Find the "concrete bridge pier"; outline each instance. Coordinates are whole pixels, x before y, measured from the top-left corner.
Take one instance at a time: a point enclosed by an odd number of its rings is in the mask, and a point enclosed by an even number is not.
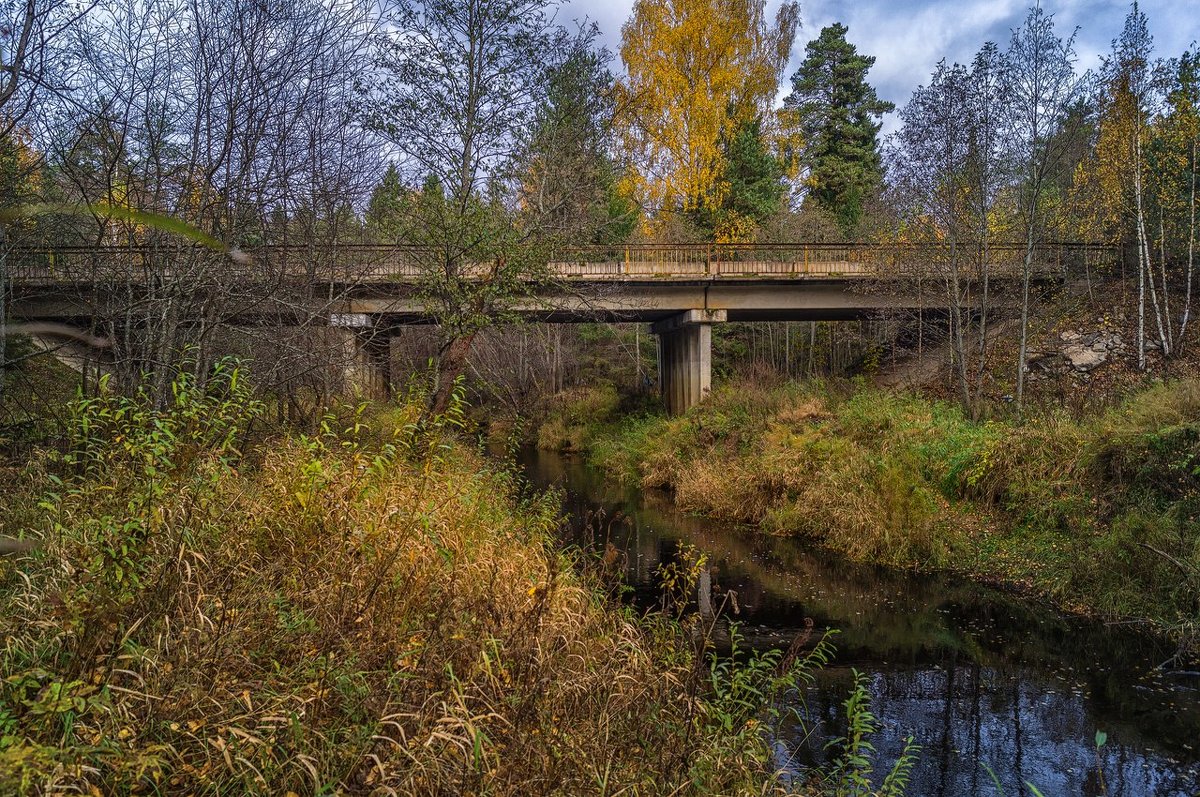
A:
[[[371,317],[365,314],[334,314],[330,319],[330,327],[338,330],[343,355],[340,359],[343,364],[343,383],[348,393],[375,399],[385,399],[389,397],[391,384],[391,335],[375,326]]]
[[[711,325],[727,321],[727,313],[723,310],[694,309],[653,324],[652,331],[657,336],[659,383],[663,400],[671,414],[680,414],[701,401],[711,391]]]

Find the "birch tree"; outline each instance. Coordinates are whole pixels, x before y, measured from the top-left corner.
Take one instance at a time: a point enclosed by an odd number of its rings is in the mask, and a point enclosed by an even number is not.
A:
[[[970,116],[970,72],[961,64],[947,64],[943,59],[935,70],[928,85],[918,88],[900,112],[902,126],[893,139],[890,154],[892,169],[891,179],[904,206],[909,241],[938,244],[929,250],[928,261],[914,264],[919,277],[928,268],[942,280],[949,315],[951,351],[957,366],[956,380],[963,407],[969,407],[973,404],[967,372],[964,327],[966,298],[962,278],[975,226],[972,221],[969,181],[970,142],[963,121]]]
[[[1149,124],[1146,152],[1150,237],[1159,262],[1158,280],[1168,345],[1172,353],[1178,354],[1183,345],[1191,312],[1196,230],[1196,203],[1197,159],[1200,138],[1200,58],[1195,52],[1187,52],[1165,65],[1165,110]],[[1171,312],[1171,295],[1181,280],[1183,284],[1182,308],[1177,313]]]
[[[966,183],[970,199],[969,209],[974,226],[973,300],[967,316],[975,318],[974,341],[976,367],[970,377],[975,382],[967,391],[973,408],[982,393],[988,365],[989,329],[994,240],[1003,224],[997,217],[997,203],[1011,176],[1013,160],[1008,124],[1011,112],[1009,72],[1010,61],[994,42],[985,44],[973,59],[967,89],[968,112],[963,121],[968,139]],[[960,359],[962,379],[967,380],[966,365],[967,354],[965,350]]]
[[[1103,68],[1105,91],[1103,97],[1103,121],[1098,156],[1102,166],[1115,170],[1119,182],[1117,194],[1126,197],[1131,210],[1137,258],[1137,311],[1136,342],[1138,367],[1145,371],[1147,342],[1146,331],[1148,298],[1154,315],[1164,356],[1170,353],[1157,296],[1157,288],[1152,268],[1146,220],[1146,177],[1145,148],[1148,119],[1152,116],[1157,98],[1154,83],[1153,42],[1145,15],[1135,2],[1125,20],[1121,35],[1113,43],[1113,49]]]
[[[650,212],[691,210],[705,203],[720,203],[720,193],[714,190],[724,170],[721,134],[761,119],[774,119],[773,104],[799,24],[799,3],[783,2],[772,21],[767,17],[765,0],[637,0],[630,19],[623,26],[620,53],[627,74],[621,85],[623,102],[629,106],[623,138],[639,170],[634,174],[635,193]]]
[[[918,89],[900,113],[902,125],[892,142],[890,180],[902,207],[907,241],[934,245],[918,250],[917,279],[929,271],[943,286],[949,325],[949,338],[954,377],[961,402],[967,411],[975,414],[983,388],[986,369],[993,231],[997,203],[1010,175],[1010,162],[1004,127],[1007,88],[1004,80],[1007,70],[1002,52],[990,42],[975,56],[970,67],[940,62],[928,85]]]
[[[1074,32],[1065,41],[1055,33],[1053,17],[1036,4],[1029,11],[1021,27],[1013,31],[1007,55],[1006,93],[1011,109],[1011,140],[1015,148],[1019,171],[1018,196],[1024,247],[1021,274],[1021,315],[1015,398],[1018,408],[1023,405],[1026,368],[1033,260],[1044,226],[1045,193],[1048,181],[1074,146],[1081,132],[1081,116],[1071,112],[1085,96],[1086,78],[1077,75],[1075,67]]]

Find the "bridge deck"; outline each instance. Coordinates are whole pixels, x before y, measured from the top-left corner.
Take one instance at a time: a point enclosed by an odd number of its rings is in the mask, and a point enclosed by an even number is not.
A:
[[[532,320],[563,322],[610,320],[658,322],[660,388],[670,411],[681,412],[704,398],[711,384],[711,324],[724,321],[829,320],[860,318],[882,310],[946,307],[942,281],[959,274],[970,293],[985,261],[990,278],[1010,286],[1021,273],[1026,249],[1020,245],[997,246],[962,257],[950,247],[855,244],[777,244],[773,245],[655,245],[579,248],[556,252],[529,276],[528,290],[505,310]],[[325,325],[342,327],[361,369],[371,384],[387,385],[389,356],[377,356],[376,335],[386,343],[396,326],[435,322],[438,316],[423,299],[418,283],[439,264],[434,250],[400,246],[351,245],[325,248],[265,246],[234,257],[196,247],[94,247],[10,252],[1,265],[7,266],[14,316],[87,322],[116,307],[154,312],[163,293],[218,300],[222,321],[231,324]],[[1110,247],[1082,244],[1054,244],[1038,247],[1032,263],[1039,279],[1059,275],[1073,262],[1094,264],[1117,253]],[[465,269],[466,277],[487,280],[503,263],[477,263]],[[324,297],[313,303],[291,301],[288,296]]]

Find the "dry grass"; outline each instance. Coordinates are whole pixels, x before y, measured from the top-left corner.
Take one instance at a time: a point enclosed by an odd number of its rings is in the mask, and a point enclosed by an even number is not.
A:
[[[917,404],[889,404],[872,397],[848,396],[827,385],[768,387],[740,383],[717,391],[705,405],[684,417],[636,419],[608,437],[598,435],[593,458],[618,475],[633,469],[644,487],[670,487],[681,508],[737,522],[761,525],[768,532],[810,536],[852,558],[906,566],[944,563],[952,546],[958,544],[955,509],[923,480],[913,449],[935,423],[927,408]]]
[[[598,424],[610,420],[619,403],[618,393],[611,384],[601,384],[596,386],[570,388],[550,398],[546,410],[546,417],[539,426],[536,441],[538,447],[544,450],[581,451],[587,447],[591,430]]]
[[[745,728],[724,731],[697,685],[697,663],[673,623],[635,619],[606,604],[553,545],[558,506],[552,498],[525,496],[511,476],[488,468],[446,430],[402,409],[386,419],[330,421],[323,435],[265,440],[254,463],[227,447],[184,448],[171,443],[147,460],[148,437],[116,454],[32,468],[28,495],[5,499],[44,544],[32,558],[0,564],[2,690],[0,694],[0,793],[353,794],[761,794],[774,788],[761,735]]]
[[[1083,418],[1049,410],[1029,419],[972,422],[952,404],[914,395],[843,384],[729,384],[682,418],[640,417],[592,435],[592,460],[622,478],[640,478],[644,485],[671,488],[682,508],[758,526],[771,533],[804,535],[852,559],[906,567],[960,569],[1033,586],[1073,606],[1086,606],[1103,615],[1147,619],[1181,637],[1193,635],[1200,581],[1200,380],[1188,380],[1148,387],[1112,409]]]

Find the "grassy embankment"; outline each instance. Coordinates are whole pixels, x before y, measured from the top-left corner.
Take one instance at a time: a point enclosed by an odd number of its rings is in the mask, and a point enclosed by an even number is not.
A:
[[[612,390],[585,391],[559,400],[538,436],[542,447],[587,450],[591,460],[620,480],[672,489],[681,508],[762,527],[766,532],[806,536],[854,560],[911,568],[949,569],[1032,588],[1069,607],[1103,615],[1149,619],[1195,645],[1200,580],[1200,381],[1179,381],[1147,389],[1116,408],[1082,421],[1048,411],[1019,424],[1011,421],[971,422],[952,404],[850,383],[792,384],[768,388],[745,382],[725,386],[684,417],[668,418],[658,414],[619,415]]]
[[[555,543],[559,505],[553,496],[527,494],[512,475],[491,467],[455,435],[453,416],[432,422],[411,406],[368,417],[359,412],[330,417],[313,435],[252,432],[260,407],[233,370],[224,370],[201,391],[185,379],[176,384],[176,405],[157,412],[148,401],[107,396],[75,403],[67,453],[43,453],[3,491],[0,535],[37,540],[34,552],[0,558],[0,793],[381,794],[767,794],[779,790],[762,724],[782,717],[770,709],[772,693],[795,687],[815,658],[787,665],[776,652],[736,665],[700,657],[677,620],[635,617],[602,598],[598,574],[576,569]],[[844,765],[823,776],[827,789],[863,773],[862,738],[851,733]],[[904,759],[890,793],[895,794],[912,760]],[[851,708],[861,729],[865,691]]]

